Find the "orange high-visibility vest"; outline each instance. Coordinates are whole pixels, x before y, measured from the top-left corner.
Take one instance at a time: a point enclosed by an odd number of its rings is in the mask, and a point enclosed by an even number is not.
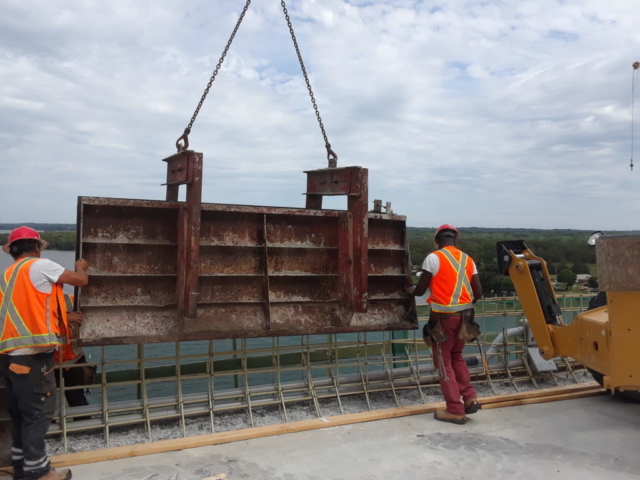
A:
[[[439,268],[437,274],[433,276],[429,286],[431,293],[428,301],[433,311],[442,312],[457,312],[472,308],[473,304],[473,293],[470,281],[474,271],[472,259],[467,255],[455,247],[445,247],[432,253],[438,256],[439,262]]]
[[[0,353],[5,353],[15,349],[27,347],[54,346],[61,344],[61,337],[67,335],[67,322],[62,285],[57,283],[53,285],[51,294],[45,294],[38,291],[33,285],[30,279],[29,272],[31,267],[37,258],[28,257],[17,261],[0,276]]]
[[[77,337],[73,324],[68,324],[69,336],[63,338],[63,343],[59,349],[54,352],[54,361],[59,364],[60,360],[60,352],[62,355],[62,364],[76,363],[83,354],[82,349],[78,346],[76,342],[71,342],[70,339]],[[73,310],[74,295],[70,295],[64,294],[66,312],[72,312]]]

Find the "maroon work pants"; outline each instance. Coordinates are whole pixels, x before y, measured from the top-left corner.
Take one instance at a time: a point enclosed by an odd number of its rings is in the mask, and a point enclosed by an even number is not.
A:
[[[443,327],[447,337],[446,341],[440,344],[434,343],[432,348],[434,363],[440,374],[440,385],[447,406],[446,410],[450,413],[456,415],[465,415],[464,403],[460,402],[476,396],[475,388],[470,383],[470,374],[462,354],[465,345],[464,341],[458,338],[461,320],[461,314],[452,315],[441,321]]]

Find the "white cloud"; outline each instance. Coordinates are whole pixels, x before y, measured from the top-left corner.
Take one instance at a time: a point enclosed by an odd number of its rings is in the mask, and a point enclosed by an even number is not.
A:
[[[447,2],[302,0],[289,2],[288,7],[329,138],[343,165],[357,164],[370,168],[370,196],[389,201],[416,226],[450,222],[464,226],[504,226],[639,229],[637,172],[629,173],[630,143],[630,72],[639,50],[639,3],[617,0],[489,2],[453,0]],[[4,153],[0,168],[0,190],[7,206],[0,221],[74,222],[76,195],[163,199],[164,159],[188,122],[244,3],[240,0],[208,2],[203,0],[29,2],[10,0],[0,4],[0,147]],[[254,0],[190,135],[192,147],[205,153],[205,202],[303,206],[304,170],[326,166],[324,146],[278,1]]]

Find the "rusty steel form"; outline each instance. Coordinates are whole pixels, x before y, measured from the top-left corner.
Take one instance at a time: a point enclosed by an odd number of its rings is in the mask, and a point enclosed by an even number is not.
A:
[[[414,329],[404,338],[394,338],[390,332],[266,338],[238,340],[239,347],[227,340],[165,344],[161,351],[140,345],[138,349],[129,348],[129,355],[124,355],[120,346],[87,347],[86,351],[91,357],[90,363],[99,367],[96,384],[91,386],[90,405],[70,408],[65,406],[64,395],[59,395],[60,407],[48,434],[61,437],[64,450],[68,450],[68,441],[76,432],[93,432],[103,437],[105,446],[109,446],[113,427],[142,425],[150,440],[154,440],[152,426],[169,419],[177,420],[182,434],[186,436],[189,418],[200,417],[212,433],[220,428],[220,412],[246,411],[247,426],[256,426],[255,415],[264,413],[263,407],[279,407],[282,422],[290,421],[288,411],[295,405],[305,401],[315,416],[321,417],[326,414],[324,401],[333,398],[340,412],[344,412],[350,397],[357,395],[364,399],[369,410],[380,408],[378,393],[387,392],[395,405],[402,406],[408,401],[400,393],[405,390],[414,392],[412,402],[428,402],[426,387],[438,385],[430,350],[425,347],[418,333]],[[523,360],[527,347],[522,339],[504,337],[503,351],[489,356],[486,364],[471,368],[474,384],[484,385],[495,394],[498,386],[510,385],[515,390],[541,388],[540,381],[558,385],[564,377],[578,382],[577,374],[582,371],[565,359],[557,360],[561,371],[534,375]],[[482,345],[485,351],[496,335],[515,325],[522,314],[516,298],[502,298],[491,302],[479,302],[477,318],[484,331]],[[564,301],[564,310],[570,317],[586,308],[589,297]],[[475,357],[480,353],[476,345],[468,345],[464,356]],[[161,385],[172,387],[169,393],[157,393]],[[122,398],[112,399],[113,391],[119,391]],[[60,389],[68,390],[87,387],[65,387],[63,382]]]
[[[82,345],[141,343],[168,341],[392,330],[417,328],[415,301],[403,289],[412,282],[405,216],[367,212],[367,170],[361,166],[307,171],[307,208],[202,204],[202,154],[186,150],[167,158],[167,201],[79,197],[77,254],[89,261],[91,281],[78,295],[84,318],[80,336]],[[323,195],[347,195],[348,210],[321,210]],[[177,202],[179,185],[187,185],[186,202]]]

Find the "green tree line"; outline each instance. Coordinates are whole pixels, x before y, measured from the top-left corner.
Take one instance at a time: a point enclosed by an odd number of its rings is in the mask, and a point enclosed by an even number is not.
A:
[[[496,254],[496,242],[503,240],[524,240],[535,254],[545,259],[553,276],[567,270],[576,274],[590,273],[589,264],[595,263],[595,250],[586,243],[592,231],[580,230],[500,229],[499,228],[460,228],[459,247],[473,258],[477,265],[484,292],[513,290],[513,286],[509,278],[498,274]],[[59,250],[75,250],[75,224],[41,224],[33,223],[28,225],[40,231],[43,238],[49,242],[49,248]],[[426,255],[435,249],[433,241],[435,228],[426,228],[408,227],[407,232],[411,254],[412,264],[419,269]],[[17,224],[0,224],[0,230],[9,230],[18,226]],[[0,234],[0,245],[7,241],[8,234]],[[52,227],[65,227],[61,230],[52,231]],[[563,273],[562,278],[572,278],[568,273]]]
[[[496,242],[504,240],[524,240],[528,247],[537,255],[545,259],[552,275],[567,270],[576,274],[589,272],[589,264],[595,263],[595,250],[586,243],[592,231],[569,230],[505,229],[479,228],[461,228],[458,247],[471,256],[476,263],[484,292],[497,291],[510,291],[514,289],[512,282],[508,277],[498,274]],[[419,269],[426,255],[435,249],[434,242],[435,228],[408,227],[407,232],[411,254],[412,264]],[[564,273],[563,278],[569,277]]]
[[[41,231],[40,233],[42,238],[49,243],[48,249],[61,250],[75,250],[76,236],[75,230],[73,231]],[[8,239],[9,234],[0,234],[0,244],[4,245]]]
[[[21,226],[27,226],[36,230],[40,232],[49,231],[56,232],[67,231],[76,232],[76,224],[43,223],[26,223],[22,224],[10,223],[0,223],[0,230],[12,230]]]

